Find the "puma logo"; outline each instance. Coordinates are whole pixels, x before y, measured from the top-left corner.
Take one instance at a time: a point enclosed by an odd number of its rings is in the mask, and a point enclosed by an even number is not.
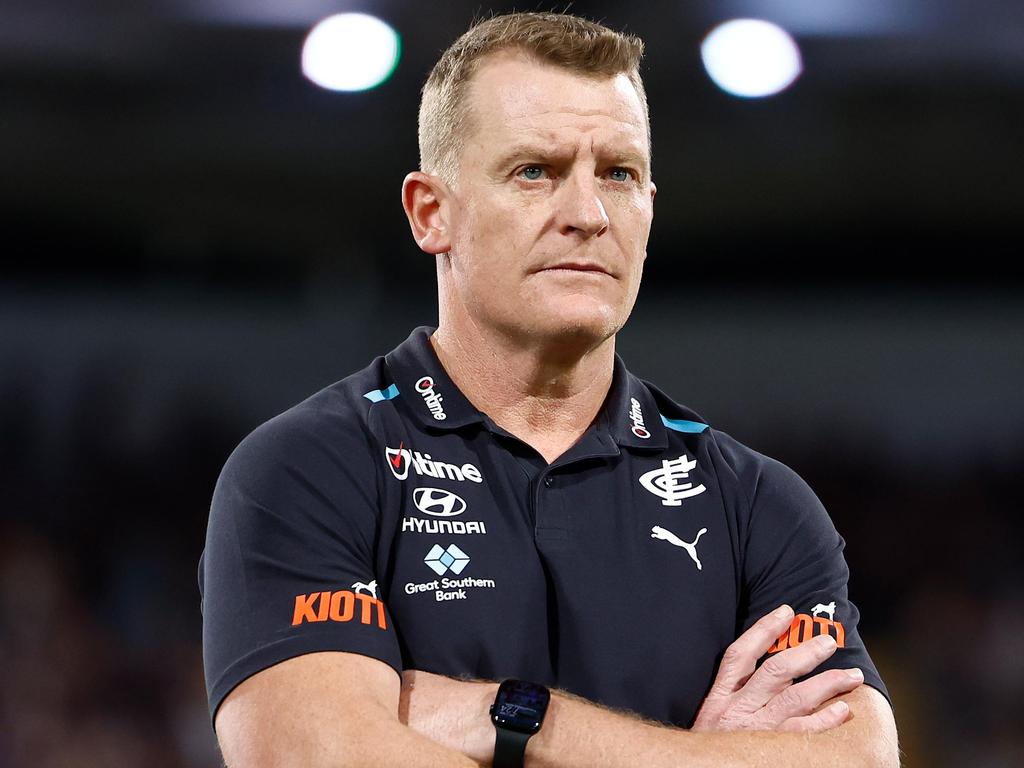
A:
[[[823,613],[827,614],[829,621],[834,621],[834,615],[836,607],[835,601],[833,601],[828,604],[820,604],[820,603],[813,607],[811,611],[812,617],[816,617]]]
[[[702,570],[702,565],[696,553],[696,545],[701,536],[707,532],[707,528],[701,528],[696,537],[692,543],[685,542],[669,531],[659,526],[652,527],[652,538],[667,541],[675,546],[685,549],[691,558],[695,563],[698,570]]]
[[[369,583],[357,582],[350,586],[354,593],[358,594],[365,590],[368,593],[375,599],[377,599],[377,583],[375,579]]]

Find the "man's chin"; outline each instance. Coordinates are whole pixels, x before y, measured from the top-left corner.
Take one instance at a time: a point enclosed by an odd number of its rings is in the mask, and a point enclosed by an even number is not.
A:
[[[544,312],[542,308],[524,308],[524,315],[534,337],[590,346],[598,344],[616,333],[623,323],[617,314],[606,307],[582,307],[569,305],[556,311],[550,309]]]

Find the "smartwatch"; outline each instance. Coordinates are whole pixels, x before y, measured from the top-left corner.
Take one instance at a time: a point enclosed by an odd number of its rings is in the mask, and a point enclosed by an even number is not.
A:
[[[501,683],[490,711],[491,718],[496,730],[496,738],[493,768],[522,768],[528,739],[540,730],[550,701],[550,692],[544,685],[510,679]]]

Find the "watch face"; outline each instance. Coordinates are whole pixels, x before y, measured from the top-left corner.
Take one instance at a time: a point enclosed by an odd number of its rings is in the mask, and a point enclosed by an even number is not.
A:
[[[543,686],[519,680],[505,680],[500,686],[492,711],[492,719],[495,725],[524,733],[533,734],[540,730],[550,699],[550,692]]]

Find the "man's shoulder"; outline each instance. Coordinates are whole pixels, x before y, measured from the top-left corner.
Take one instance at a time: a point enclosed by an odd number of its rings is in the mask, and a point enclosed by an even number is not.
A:
[[[721,464],[720,469],[733,474],[745,484],[756,486],[763,476],[796,476],[795,472],[782,462],[756,450],[710,422],[693,409],[676,401],[657,386],[645,380],[640,380],[654,398],[663,424],[671,431],[693,433],[703,444],[710,455]]]
[[[228,467],[241,464],[263,468],[317,457],[344,456],[347,461],[356,461],[370,446],[370,422],[373,409],[389,399],[387,372],[383,357],[378,357],[367,367],[325,387],[259,425],[241,440],[228,459]]]
[[[737,500],[736,509],[741,518],[750,521],[760,518],[770,520],[782,530],[792,530],[794,526],[814,521],[831,528],[827,513],[817,495],[797,471],[781,461],[758,451],[711,424],[697,434],[687,435],[687,445],[692,445],[695,456],[704,456],[713,470],[722,493]],[[694,411],[677,403],[656,387],[645,382],[654,397],[663,419],[675,419],[707,424],[705,420]]]

